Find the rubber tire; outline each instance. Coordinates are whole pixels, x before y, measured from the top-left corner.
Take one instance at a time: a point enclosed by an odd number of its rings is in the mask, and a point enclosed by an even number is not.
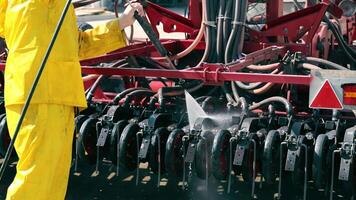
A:
[[[75,158],[76,150],[76,143],[77,139],[79,136],[79,132],[81,127],[85,120],[87,120],[89,117],[86,115],[77,115],[79,116],[75,117],[75,127],[73,136],[72,149],[72,157]]]
[[[230,149],[229,149],[231,134],[228,130],[220,130],[216,136],[214,138],[212,149],[212,172],[214,177],[218,180],[227,180],[227,178],[229,174],[229,163]]]
[[[160,160],[161,167],[160,165],[161,171],[161,175],[163,172],[164,174],[166,170],[165,163],[165,156],[166,146],[167,140],[169,136],[169,132],[166,127],[161,127],[157,129],[156,129],[151,139],[148,164],[152,172],[156,173],[157,175],[158,171],[158,159],[159,161],[158,154],[158,136],[159,134],[160,142],[160,153],[161,161]]]
[[[276,181],[277,174],[279,171],[280,143],[281,143],[279,133],[277,130],[271,130],[267,135],[264,146],[264,148],[262,160],[262,170],[263,174],[266,184],[271,185],[275,183]]]
[[[182,151],[183,143],[182,139],[185,134],[186,133],[182,130],[180,129],[176,129],[171,132],[169,136],[166,144],[165,159],[165,165],[167,173],[170,178],[182,178],[183,176],[183,171],[184,157],[183,159],[184,152]]]
[[[138,124],[134,123],[129,123],[124,129],[120,138],[119,149],[119,163],[121,168],[128,171],[134,171],[137,167],[137,157],[138,153],[137,148],[137,139],[136,134],[139,132],[140,128]],[[141,144],[141,141],[139,141],[139,144]]]
[[[93,118],[87,118],[89,119],[85,120],[80,129],[78,138],[77,139],[77,143],[79,144],[78,151],[78,158],[82,160],[86,160],[89,164],[95,164],[97,159],[97,153],[96,146],[97,138],[96,127],[97,119]]]
[[[201,133],[201,137],[206,139],[205,140],[201,139],[200,138],[197,144],[195,156],[195,169],[197,177],[204,180],[210,176],[211,172],[211,156],[212,146],[214,139],[214,134],[210,131],[205,131]],[[208,177],[206,177],[206,164],[208,164]],[[206,159],[206,155],[208,159],[207,161]]]
[[[245,151],[242,165],[241,170],[241,172],[244,182],[252,182],[253,178],[253,158],[254,154],[253,143],[251,142],[249,142],[248,147]],[[257,170],[258,164],[257,156],[258,158],[258,149],[259,149],[258,145],[259,145],[258,141],[258,137],[255,133],[251,133],[253,134],[252,138],[254,138],[256,142],[256,169],[255,167],[256,173],[256,178],[258,174]]]
[[[110,139],[109,154],[109,158],[111,162],[115,165],[117,164],[117,147],[122,133],[124,129],[128,124],[128,121],[126,120],[121,120],[114,124],[114,126],[112,130],[111,129]],[[118,139],[119,137],[119,140]]]
[[[326,177],[328,176],[327,171],[327,158],[329,147],[329,140],[327,135],[325,134],[319,134],[317,138],[315,143],[313,159],[312,170],[312,175],[315,186],[319,189],[325,188],[325,185],[327,181]]]

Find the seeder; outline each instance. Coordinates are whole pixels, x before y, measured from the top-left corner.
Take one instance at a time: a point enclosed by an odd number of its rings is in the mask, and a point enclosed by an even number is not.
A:
[[[162,179],[167,177],[169,182],[180,185],[183,190],[189,188],[193,177],[203,180],[206,188],[213,182],[226,182],[226,192],[231,192],[237,185],[246,185],[252,198],[257,196],[267,187],[272,197],[287,199],[292,196],[307,199],[310,191],[331,199],[337,194],[347,198],[355,197],[356,189],[356,112],[356,2],[351,0],[317,2],[313,0],[286,2],[279,0],[256,1],[238,0],[189,0],[187,16],[182,16],[148,1],[142,1],[148,18],[136,18],[148,35],[149,41],[130,37],[128,46],[106,55],[81,61],[83,77],[89,107],[76,117],[76,135],[74,139],[73,156],[76,170],[81,171],[78,162],[95,163],[97,171],[103,160],[111,162],[118,176],[127,173],[134,173],[139,187],[141,163],[148,163],[148,170],[156,174],[158,188]],[[9,141],[6,130],[6,116],[0,115],[0,156],[4,153]],[[185,39],[160,39],[159,24],[166,33],[185,33]],[[6,53],[1,58],[6,59]]]

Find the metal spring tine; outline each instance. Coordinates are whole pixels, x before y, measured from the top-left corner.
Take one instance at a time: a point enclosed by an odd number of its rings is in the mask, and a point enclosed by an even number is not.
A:
[[[98,174],[99,173],[99,169],[100,155],[100,149],[98,145],[96,145],[97,154],[96,163],[96,168],[95,172]],[[98,139],[99,137],[99,123],[96,123],[96,135]]]
[[[136,186],[138,186],[140,169],[139,168],[140,163],[139,154],[140,149],[139,138],[140,134],[139,131],[136,135],[136,139],[137,151],[137,161],[136,176]]]
[[[252,186],[251,197],[254,198],[255,192],[255,187],[256,171],[256,141],[253,139],[251,139],[251,141],[253,144],[254,149],[253,162],[253,175]]]
[[[304,177],[304,185],[303,196],[303,200],[306,200],[307,198],[307,180],[308,176],[307,171],[308,173],[307,169],[308,171],[307,167],[308,169],[308,152],[307,154],[308,149],[307,145],[303,144],[301,146],[305,148],[305,159],[304,174],[305,172]]]
[[[78,159],[79,155],[78,157],[79,151],[78,153],[79,149],[79,143],[80,142],[76,141],[76,144],[75,149],[76,147],[75,152],[75,159],[74,168],[74,172],[78,172]]]
[[[185,150],[186,152],[185,146],[186,140],[186,136],[183,136],[182,140],[183,146],[183,156],[182,154],[183,158],[183,172],[182,185],[182,189],[185,190],[185,184],[186,172],[185,161],[184,157],[185,159]]]
[[[205,142],[205,157],[206,161],[205,166],[206,169],[205,174],[206,178],[205,176],[205,181],[206,191],[208,191],[208,183],[209,173],[208,169],[209,171],[208,167],[209,163],[208,162],[208,140],[206,138],[202,137],[202,140],[206,141]]]
[[[227,193],[229,194],[231,190],[231,184],[232,178],[231,174],[232,170],[232,153],[233,155],[232,148],[232,143],[235,139],[236,138],[232,137],[229,142],[230,142],[229,148],[230,148],[229,164],[229,169],[228,186]]]
[[[279,177],[278,192],[278,199],[281,199],[281,195],[282,183],[282,172],[283,168],[282,170],[283,166],[283,146],[288,144],[285,141],[281,143],[280,146],[280,162]]]
[[[335,168],[334,170],[335,166],[334,164],[335,160],[335,155],[336,153],[340,153],[340,152],[339,148],[338,150],[334,150],[332,154],[332,162],[331,166],[332,164],[331,179],[330,191],[330,195],[329,199],[332,200],[333,200],[333,196],[334,180],[334,174]]]
[[[159,134],[157,134],[158,140],[158,179],[157,188],[161,187],[160,186],[161,174],[161,152],[160,148],[162,147],[160,147],[161,143],[160,145],[161,140],[160,142],[160,138]]]
[[[120,170],[119,163],[120,165],[119,161],[120,155],[119,156],[120,150],[120,134],[117,134],[117,150],[116,154],[117,152],[117,156],[116,171],[116,176],[119,176],[119,168]]]

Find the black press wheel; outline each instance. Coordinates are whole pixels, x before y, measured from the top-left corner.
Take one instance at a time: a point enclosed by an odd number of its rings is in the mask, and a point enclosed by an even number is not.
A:
[[[211,152],[212,146],[214,139],[214,134],[210,131],[205,131],[200,134],[201,138],[197,144],[197,146],[195,156],[195,167],[196,173],[198,178],[202,179],[206,179],[206,168],[208,168],[208,176],[210,176],[211,172]]]
[[[253,179],[253,170],[254,152],[254,145],[252,141],[251,140],[248,144],[244,154],[242,166],[241,171],[243,179],[246,182],[251,182]],[[256,134],[257,133],[251,133],[253,134],[251,138],[253,138],[256,142],[256,159],[255,174],[257,177],[257,167],[258,163],[257,157],[259,153],[258,150],[259,150],[258,137]]]
[[[72,154],[73,158],[75,157],[76,149],[76,143],[77,139],[79,136],[79,132],[82,125],[89,117],[90,116],[84,115],[79,115],[75,117],[75,127],[73,137],[72,150]]]
[[[265,142],[263,155],[262,162],[262,170],[265,181],[267,184],[271,185],[275,183],[277,175],[279,171],[279,167],[280,147],[280,143],[281,143],[280,139],[280,135],[278,131],[276,130],[271,130],[267,135]]]
[[[325,188],[326,183],[328,174],[327,173],[327,158],[329,146],[329,140],[327,135],[325,134],[319,134],[317,138],[315,144],[313,160],[312,169],[312,175],[315,186],[319,189]]]
[[[149,166],[150,168],[154,173],[158,173],[159,162],[159,158],[158,156],[160,155],[160,165],[161,173],[163,173],[166,171],[165,162],[165,157],[166,145],[169,134],[169,132],[167,128],[161,127],[157,129],[156,129],[151,139],[151,145],[149,153]],[[158,150],[160,149],[160,154],[159,154]]]
[[[165,166],[169,177],[176,178],[182,178],[183,176],[183,165],[184,160],[183,155],[184,155],[183,148],[183,137],[185,134],[183,130],[179,129],[176,129],[171,132],[169,136],[166,144],[165,161]]]
[[[88,118],[88,119],[84,121],[84,122],[80,128],[78,137],[77,141],[78,149],[78,155],[79,159],[84,160],[86,160],[89,164],[93,164],[96,163],[97,153],[96,142],[97,144],[97,138],[96,127],[97,119],[93,118]]]
[[[109,157],[112,162],[112,163],[116,165],[117,161],[117,148],[119,140],[118,138],[120,138],[123,131],[126,126],[127,126],[128,122],[127,120],[121,120],[116,123],[115,124],[112,130],[110,137],[110,138]]]
[[[137,167],[137,157],[138,153],[137,148],[137,136],[136,136],[140,129],[139,125],[135,123],[132,123],[127,125],[124,129],[120,138],[119,147],[119,163],[122,168],[128,171],[132,171],[136,169]],[[139,144],[141,144],[141,141],[139,141]]]
[[[230,143],[231,133],[227,130],[220,130],[216,136],[215,135],[212,150],[212,172],[214,176],[217,180],[226,180],[229,173],[229,169]]]

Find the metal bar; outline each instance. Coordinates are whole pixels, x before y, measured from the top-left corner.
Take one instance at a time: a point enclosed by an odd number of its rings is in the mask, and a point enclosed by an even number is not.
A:
[[[280,161],[279,176],[278,191],[278,199],[281,199],[282,182],[282,178],[283,162],[283,146],[288,144],[286,143],[288,142],[282,142],[280,145]]]
[[[334,150],[332,154],[332,161],[331,166],[332,164],[331,177],[330,192],[330,194],[329,199],[332,200],[333,200],[333,196],[334,184],[334,174],[335,168],[334,170],[335,166],[334,164],[335,160],[335,155],[336,153],[340,153],[340,150]]]
[[[307,170],[308,166],[308,149],[307,145],[303,144],[301,146],[305,148],[305,161],[304,165],[305,163],[304,168],[304,180],[303,195],[303,200],[306,200],[307,198],[307,185],[308,173],[307,175],[308,171],[307,172],[308,168]]]
[[[151,53],[155,51],[156,49],[152,43],[148,42],[144,42],[137,44],[128,46],[121,49],[115,52],[109,53],[111,54],[103,55],[98,57],[87,59],[81,61],[81,65],[93,65],[98,64],[104,62],[108,62],[113,61],[124,58],[128,56],[134,55],[137,56],[139,55],[144,56],[151,56]],[[170,40],[162,42],[162,44],[166,49],[171,50],[175,48],[177,42],[173,40]]]
[[[197,71],[189,70],[185,71],[179,70],[169,70],[145,69],[119,68],[111,68],[103,67],[99,68],[95,67],[82,67],[82,73],[87,74],[119,75],[124,76],[147,77],[154,77],[177,78],[197,80],[201,80],[206,82],[217,83],[225,81],[232,81],[255,82],[267,82],[285,84],[308,85],[310,84],[312,77],[311,75],[294,75],[272,74],[251,73],[233,72],[223,72],[213,71],[215,72],[207,71]]]
[[[251,141],[253,144],[254,153],[253,154],[253,176],[252,185],[251,198],[253,199],[255,196],[255,188],[256,172],[256,152],[257,150],[256,145],[256,141],[253,139],[251,139]],[[262,183],[262,180],[261,181]]]

